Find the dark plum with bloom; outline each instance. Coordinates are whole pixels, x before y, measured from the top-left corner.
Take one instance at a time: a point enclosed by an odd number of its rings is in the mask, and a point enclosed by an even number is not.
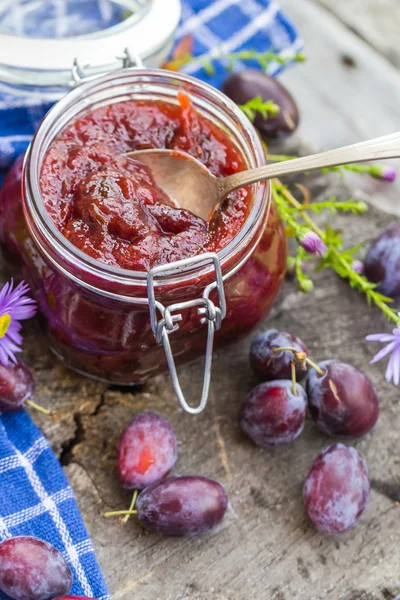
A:
[[[202,534],[212,529],[222,521],[228,505],[228,499],[224,488],[216,481],[201,476],[183,476],[181,477],[171,477],[150,486],[140,493],[136,503],[139,521],[146,530],[165,536],[194,536]]]
[[[254,120],[255,127],[264,135],[271,138],[285,137],[294,132],[299,123],[299,112],[296,104],[293,98],[286,88],[276,79],[257,69],[246,69],[233,73],[225,80],[222,87],[222,91],[235,102],[240,105],[244,104],[255,97],[260,96],[263,101],[272,101],[280,107],[279,113],[275,116],[270,115],[266,118],[261,114],[257,114]]]
[[[135,416],[122,432],[119,442],[117,459],[119,477],[123,487],[127,489],[142,489],[164,478],[174,466],[177,459],[177,441],[171,424],[163,417],[154,413],[144,412]]]
[[[289,351],[274,352],[275,349],[283,347],[292,347],[298,352],[303,353],[308,356],[308,349],[300,338],[287,332],[276,330],[278,329],[270,329],[258,335],[253,341],[250,348],[250,363],[254,371],[258,375],[264,380],[268,381],[278,379],[291,379],[291,362],[293,358],[293,353]],[[301,380],[305,376],[307,371],[297,364],[296,369],[296,377],[297,381]]]
[[[368,377],[354,366],[336,359],[321,362],[317,366],[324,372],[321,376],[316,370],[312,369],[307,382],[307,391],[310,413],[320,430],[332,436],[355,438],[365,435],[376,423],[379,413],[379,402],[374,386]]]
[[[400,299],[400,221],[394,222],[386,228],[378,238],[373,241],[367,253],[364,263],[364,275],[372,282],[378,284],[378,290],[388,297],[395,299]]]
[[[288,380],[277,380],[261,384],[248,394],[239,414],[239,423],[242,430],[257,445],[263,447],[277,446],[291,442],[300,434],[304,427],[307,404],[307,399],[304,389],[296,383],[296,394],[293,393],[292,382]]]
[[[68,594],[72,586],[72,573],[67,563],[60,552],[52,545],[42,540],[28,536],[21,536],[8,539],[0,543],[0,590],[14,600],[51,600],[59,595]]]
[[[12,412],[24,410],[27,400],[32,399],[35,389],[35,385],[34,380],[30,371],[26,364],[21,361],[7,367],[0,363],[0,411],[7,412]]]
[[[22,282],[14,288],[14,282],[12,280],[4,285],[0,292],[0,362],[5,366],[16,362],[15,354],[21,351],[22,337],[20,333],[21,325],[19,321],[31,318],[36,312],[36,302],[27,295],[30,290],[28,285]]]
[[[354,448],[339,444],[335,444],[326,448],[317,458],[313,464],[304,484],[303,495],[306,513],[318,531],[331,534],[337,534],[345,532],[355,525],[366,507],[370,491],[370,486],[367,467],[365,461]]]

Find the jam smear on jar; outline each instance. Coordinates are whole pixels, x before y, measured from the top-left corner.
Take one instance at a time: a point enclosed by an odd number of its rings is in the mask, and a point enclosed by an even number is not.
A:
[[[245,188],[236,191],[229,195],[209,223],[186,210],[175,208],[168,196],[154,183],[149,167],[122,155],[130,151],[155,148],[179,149],[189,153],[206,165],[215,176],[222,177],[247,169],[245,161],[226,133],[197,112],[193,107],[187,94],[181,90],[178,94],[178,105],[161,101],[140,101],[130,100],[95,109],[69,125],[51,145],[44,161],[41,176],[41,189],[46,208],[57,227],[70,242],[93,258],[110,265],[130,270],[147,271],[152,267],[190,257],[204,252],[220,250],[233,239],[245,222],[251,205],[250,191]]]

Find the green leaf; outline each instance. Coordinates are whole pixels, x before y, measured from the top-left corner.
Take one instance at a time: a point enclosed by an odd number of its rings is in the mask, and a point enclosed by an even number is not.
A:
[[[249,100],[244,104],[240,104],[238,105],[241,109],[252,122],[254,121],[258,113],[261,114],[264,119],[267,119],[269,115],[275,116],[280,112],[280,107],[275,103],[272,100],[264,101],[260,95],[257,96]]]
[[[301,62],[306,59],[304,53],[300,52],[292,56],[282,57],[276,52],[272,50],[261,52],[254,50],[245,50],[237,52],[225,53],[222,50],[218,55],[210,57],[209,52],[199,56],[188,56],[188,60],[176,60],[172,59],[168,64],[172,70],[180,69],[190,62],[197,62],[202,65],[208,75],[214,75],[214,70],[213,63],[218,60],[227,61],[227,70],[232,70],[238,61],[254,61],[266,69],[271,62],[277,62],[282,65],[292,62]]]
[[[328,225],[325,227],[324,234],[324,240],[323,240],[328,247],[332,246],[336,248],[341,249],[343,245],[341,234],[341,232],[332,228]]]
[[[337,201],[333,198],[326,201],[320,202],[311,203],[307,205],[306,210],[313,213],[320,214],[324,210],[329,210],[335,215],[337,211],[344,212],[351,212],[355,214],[364,214],[368,209],[368,205],[364,202],[350,200],[343,202]]]
[[[305,250],[300,246],[299,246],[296,257],[294,259],[295,272],[297,284],[300,290],[305,293],[311,292],[314,288],[314,284],[312,280],[304,273],[302,262],[307,258],[307,254]]]
[[[212,76],[215,74],[215,70],[213,65],[211,61],[210,60],[202,59],[198,62],[200,62],[203,68],[207,75]]]

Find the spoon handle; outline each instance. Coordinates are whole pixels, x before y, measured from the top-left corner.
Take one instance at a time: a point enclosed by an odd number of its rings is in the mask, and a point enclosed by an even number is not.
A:
[[[400,132],[359,143],[327,151],[317,154],[298,158],[279,163],[272,164],[258,168],[236,173],[220,180],[224,195],[242,186],[285,175],[300,173],[351,163],[400,157]]]

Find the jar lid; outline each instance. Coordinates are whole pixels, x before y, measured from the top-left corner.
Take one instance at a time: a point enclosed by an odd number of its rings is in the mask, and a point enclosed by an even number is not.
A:
[[[20,18],[29,0],[0,0],[0,80],[13,85],[41,87],[74,87],[80,79],[119,69],[123,66],[132,66],[139,59],[149,66],[158,66],[166,59],[172,45],[173,37],[180,19],[181,9],[180,0],[95,0],[79,0],[80,11],[85,4],[97,4],[103,13],[107,9],[110,22],[118,7],[119,16],[111,26],[96,31],[87,23],[86,32],[71,35],[69,31],[55,31],[51,37],[37,37],[34,31],[22,31]],[[51,4],[58,6],[65,11],[66,0],[52,0]],[[58,23],[65,23],[65,12],[58,15]],[[11,21],[6,10],[16,13]],[[75,31],[79,29],[75,18]],[[37,6],[44,3],[30,2]]]

